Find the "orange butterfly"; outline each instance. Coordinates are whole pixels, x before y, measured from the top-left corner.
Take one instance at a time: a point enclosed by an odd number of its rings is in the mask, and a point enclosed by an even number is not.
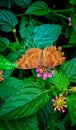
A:
[[[45,47],[44,50],[37,48],[31,48],[26,51],[25,54],[22,55],[22,58],[19,58],[19,59],[16,63],[18,67],[18,68],[23,69],[30,69],[44,66],[45,67],[50,68],[54,68],[56,66],[60,65],[65,59],[65,57],[62,57],[62,56],[61,52],[57,50],[55,46],[51,45],[53,46]]]

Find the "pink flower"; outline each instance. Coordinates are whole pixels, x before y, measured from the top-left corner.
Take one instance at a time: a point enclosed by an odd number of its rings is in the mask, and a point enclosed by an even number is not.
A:
[[[40,67],[36,68],[36,72],[40,72],[40,68],[38,68]]]
[[[71,17],[68,17],[68,23],[69,21],[68,25],[69,27],[72,26]]]
[[[37,77],[42,77],[42,73],[37,73]]]

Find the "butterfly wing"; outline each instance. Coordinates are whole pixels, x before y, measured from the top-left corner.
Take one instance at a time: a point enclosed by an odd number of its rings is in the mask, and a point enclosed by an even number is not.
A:
[[[30,48],[32,49],[28,49],[25,54],[22,55],[22,59],[21,57],[16,63],[18,67],[18,68],[23,69],[29,69],[36,68],[40,65],[40,61],[42,52],[42,50],[37,48]]]
[[[57,50],[55,46],[49,46],[51,47],[46,47],[43,51],[43,63],[42,61],[43,66],[50,68],[52,68],[61,64],[65,59],[65,57],[62,57],[61,52]]]

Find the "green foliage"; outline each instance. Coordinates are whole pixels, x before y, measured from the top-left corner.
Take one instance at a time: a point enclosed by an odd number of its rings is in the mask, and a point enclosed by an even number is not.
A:
[[[9,78],[3,82],[2,83],[0,89],[1,89],[0,92],[2,91],[2,93],[0,93],[0,97],[4,100],[5,100],[4,104],[2,105],[0,113],[0,117],[3,119],[9,120],[10,119],[16,119],[24,117],[26,117],[33,114],[39,110],[42,106],[48,102],[49,98],[46,90],[42,90],[41,87],[37,87],[40,86],[37,82],[36,84],[32,82],[28,83],[26,81],[26,83],[18,79],[12,78],[13,77]]]
[[[17,67],[17,65],[11,62],[5,58],[1,55],[0,56],[0,70],[5,70],[12,69]]]
[[[51,12],[50,8],[48,6],[45,2],[41,1],[38,1],[34,3],[26,10],[25,14],[30,14],[38,16],[42,16],[47,14]]]
[[[64,63],[66,64],[63,64],[62,68],[64,72],[68,78],[70,82],[72,82],[76,83],[76,57],[75,57],[70,60],[66,62]]]
[[[18,24],[18,20],[17,20],[15,15],[10,11],[4,10],[0,10],[0,29],[3,31],[8,32],[12,31],[14,27]]]
[[[0,0],[0,7],[7,7],[9,10],[13,4],[13,0]]]
[[[76,93],[74,92],[76,88],[76,46],[75,48],[76,42],[76,1],[72,0],[66,1],[66,5],[64,0],[62,1],[49,1],[45,0],[45,2],[40,0],[40,1],[36,0],[32,1],[33,0],[0,0],[0,58],[0,130],[64,130],[69,129],[67,130],[75,129],[74,125],[76,124]],[[45,80],[43,80],[43,77],[38,77],[36,69],[30,69],[26,70],[22,69],[18,69],[17,65],[15,64],[22,55],[30,48],[38,48],[43,49],[46,47],[51,45],[56,46],[62,55],[65,55],[66,58],[64,63],[51,69],[54,69],[54,75],[51,77],[49,77]],[[27,59],[27,65],[31,57],[31,54],[29,54],[30,57],[24,58],[22,64],[24,65]],[[39,59],[42,64],[44,60],[43,58],[44,53],[42,51],[42,55]],[[64,105],[66,101],[67,108],[64,107],[59,110],[59,105]],[[56,63],[55,56],[53,58],[53,50],[50,55]],[[48,67],[47,70],[53,72]],[[61,96],[62,98],[64,100],[61,100]],[[48,58],[45,60],[48,60],[49,56]],[[74,90],[72,90],[73,88],[74,86]],[[59,95],[62,94],[62,96]]]
[[[0,52],[2,52],[7,49],[7,48],[9,44],[9,40],[6,38],[4,38],[0,37]]]
[[[70,3],[74,5],[76,5],[76,1],[74,0],[70,0]]]
[[[69,84],[69,83],[68,79],[62,71],[59,72],[59,74],[56,70],[55,73],[53,77],[53,82],[59,91],[65,91],[67,88]]]
[[[25,18],[22,19],[20,23],[20,27],[19,31],[22,38],[27,38],[28,37],[32,34],[33,30],[34,29],[36,25],[36,21],[33,19],[30,20],[25,17]]]
[[[5,129],[12,130],[31,130],[35,129],[36,130],[40,130],[38,128],[38,124],[37,117],[38,116],[34,115],[27,118],[24,118],[21,120],[5,121],[0,121],[0,130],[7,130]]]
[[[70,44],[76,44],[76,32],[74,31],[73,30],[69,41]]]
[[[72,124],[72,125],[76,124],[76,94],[72,94],[68,96],[66,100],[67,100],[67,105],[70,116]]]
[[[34,42],[34,45],[35,43],[37,47],[42,48],[43,48],[50,45],[54,44],[54,43],[57,39],[61,32],[61,26],[60,25],[48,24],[44,24],[36,27],[35,28],[33,32],[32,38]]]
[[[15,4],[16,4],[21,7],[24,8],[30,5],[31,1],[32,0],[14,0]]]

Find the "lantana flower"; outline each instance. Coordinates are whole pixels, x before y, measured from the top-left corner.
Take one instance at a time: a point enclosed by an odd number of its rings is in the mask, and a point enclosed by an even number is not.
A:
[[[42,67],[38,67],[37,69],[36,67],[37,77],[41,77],[44,81],[45,80],[49,77],[52,77],[54,74],[54,70],[53,69],[51,70],[50,68]]]
[[[54,100],[53,98],[52,101],[54,106],[54,110],[57,111],[62,111],[64,114],[65,110],[66,106],[67,107],[65,99],[67,99],[61,94],[58,95],[60,96],[56,96]]]
[[[0,71],[0,81],[4,80],[2,72],[3,74],[3,72],[1,69]]]

